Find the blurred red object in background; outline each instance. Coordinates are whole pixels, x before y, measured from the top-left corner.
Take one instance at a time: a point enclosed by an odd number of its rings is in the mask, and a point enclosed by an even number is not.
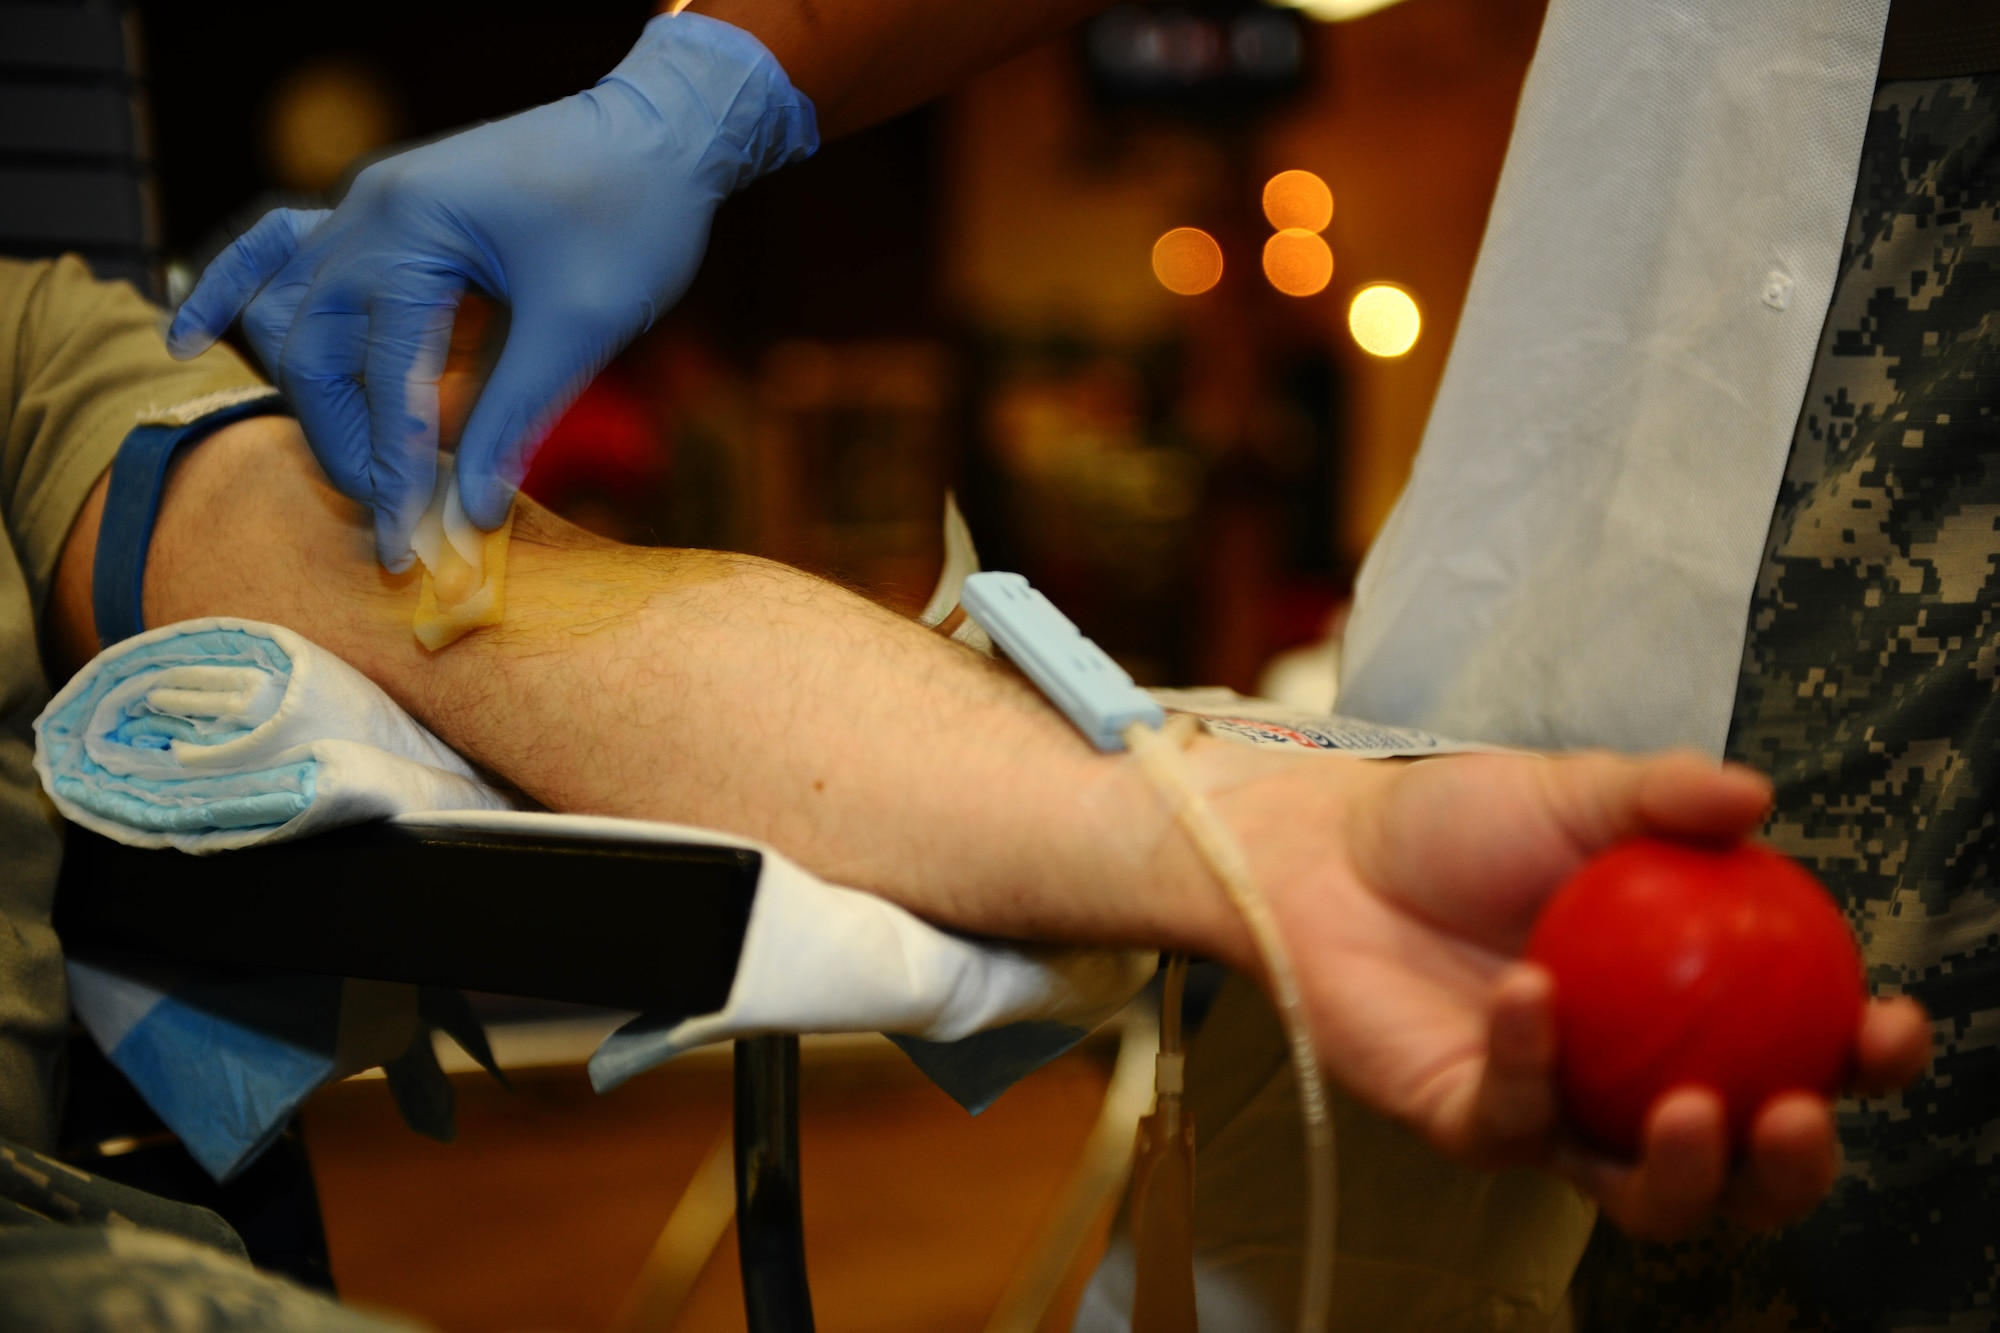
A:
[[[667,479],[671,462],[671,448],[657,428],[649,404],[614,367],[599,375],[560,419],[543,442],[521,486],[535,500],[559,512],[566,512],[572,502],[588,496],[642,506]]]

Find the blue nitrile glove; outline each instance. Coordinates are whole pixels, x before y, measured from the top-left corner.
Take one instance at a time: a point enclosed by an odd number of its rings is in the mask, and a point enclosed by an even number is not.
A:
[[[191,356],[209,345],[241,313],[246,337],[296,409],[313,451],[337,488],[375,509],[378,554],[392,570],[409,566],[411,533],[433,494],[438,442],[438,387],[458,301],[469,286],[512,306],[506,346],[467,423],[456,454],[461,503],[475,524],[498,526],[542,436],[597,372],[682,295],[699,265],[713,212],[724,197],[772,169],[811,154],[818,142],[814,110],[759,41],[730,24],[687,14],[652,19],[632,52],[594,88],[558,102],[467,130],[370,165],[333,211],[275,210],[212,262],[172,322],[168,343],[176,356]]]

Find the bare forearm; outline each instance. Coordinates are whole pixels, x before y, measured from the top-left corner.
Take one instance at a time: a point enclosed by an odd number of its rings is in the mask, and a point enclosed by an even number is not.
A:
[[[886,118],[936,96],[975,73],[1105,7],[1107,0],[904,0],[695,0],[690,9],[739,26],[760,39],[779,61],[795,85],[815,102],[821,133],[830,139]]]
[[[221,613],[284,623],[354,663],[454,746],[551,808],[695,823],[766,840],[830,879],[878,891],[935,919],[984,932],[1087,940],[1168,943],[1230,953],[1234,927],[1214,890],[1165,835],[1164,811],[1123,761],[1097,756],[1013,674],[835,586],[763,560],[709,552],[646,550],[600,542],[531,506],[517,523],[509,560],[506,622],[431,655],[410,634],[415,581],[385,574],[373,560],[363,513],[323,485],[292,423],[270,419],[230,429],[196,450],[174,474],[153,546],[146,594],[149,624]]]

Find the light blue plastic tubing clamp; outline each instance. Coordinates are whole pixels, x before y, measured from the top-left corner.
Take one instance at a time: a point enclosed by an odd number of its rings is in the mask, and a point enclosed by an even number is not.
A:
[[[968,576],[961,591],[961,604],[986,633],[1100,752],[1125,750],[1124,731],[1135,722],[1158,728],[1165,722],[1164,708],[1136,686],[1131,677],[1019,574],[986,571]]]

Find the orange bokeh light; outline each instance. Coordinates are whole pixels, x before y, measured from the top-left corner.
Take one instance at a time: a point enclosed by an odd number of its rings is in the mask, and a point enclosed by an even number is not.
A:
[[[1328,286],[1334,271],[1334,256],[1325,241],[1314,232],[1300,228],[1288,228],[1279,231],[1267,240],[1263,252],[1263,269],[1268,280],[1280,292],[1296,297],[1305,297],[1319,293]]]
[[[1334,200],[1330,189],[1320,177],[1305,170],[1287,170],[1272,177],[1265,185],[1262,196],[1263,211],[1271,226],[1279,230],[1297,229],[1315,233],[1322,231],[1329,225],[1334,211]]]
[[[1223,268],[1223,255],[1219,245],[1211,235],[1197,228],[1181,227],[1168,231],[1157,240],[1152,251],[1152,265],[1156,278],[1168,290],[1180,295],[1196,295],[1210,290],[1219,282]]]

